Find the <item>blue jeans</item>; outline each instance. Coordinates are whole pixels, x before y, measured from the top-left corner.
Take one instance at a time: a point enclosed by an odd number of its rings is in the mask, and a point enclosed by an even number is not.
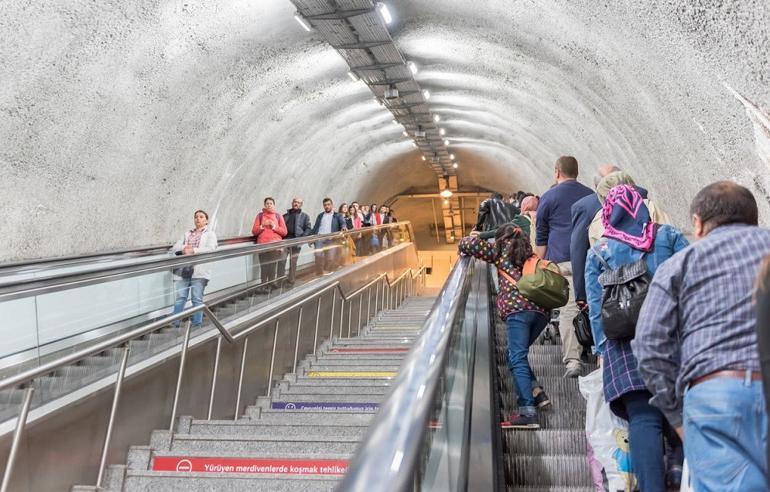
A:
[[[174,308],[174,314],[182,312],[187,301],[189,291],[193,306],[197,306],[203,304],[203,293],[209,279],[197,278],[183,279],[175,281],[176,297]],[[192,326],[198,326],[202,325],[203,319],[203,311],[198,311],[192,315]],[[179,326],[178,322],[174,325]]]
[[[684,397],[683,415],[685,456],[692,471],[693,488],[697,492],[763,492],[768,490],[768,467],[766,453],[768,427],[764,396],[761,381],[724,377],[705,381],[687,390]]]
[[[658,409],[649,404],[649,399],[653,396],[647,391],[642,390],[627,393],[621,396],[629,422],[629,449],[634,472],[639,482],[639,489],[643,492],[666,492],[665,468],[664,459],[664,434],[667,424],[663,415]]]
[[[513,377],[514,386],[518,396],[519,414],[524,415],[536,415],[535,402],[532,392],[537,383],[535,376],[529,364],[528,357],[529,347],[534,342],[545,327],[548,321],[545,315],[534,311],[522,311],[509,315],[506,320],[507,326],[508,354],[508,364]]]

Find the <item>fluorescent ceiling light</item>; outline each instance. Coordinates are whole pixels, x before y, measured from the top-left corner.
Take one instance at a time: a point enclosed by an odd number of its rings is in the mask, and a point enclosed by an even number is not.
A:
[[[379,13],[383,19],[386,24],[389,24],[393,21],[392,16],[386,4],[381,2],[379,2],[376,7]]]
[[[422,92],[423,97],[427,100],[431,99],[430,98],[430,92],[426,89],[425,88]]]
[[[407,66],[410,71],[413,75],[416,75],[418,70],[416,65],[414,62],[410,61],[407,64]]]
[[[450,198],[453,194],[453,193],[450,189],[446,188],[440,192],[440,196],[446,199]]]
[[[436,114],[433,117],[433,121],[437,123],[441,120],[441,119],[440,115]]]
[[[444,136],[446,134],[446,130],[444,128],[440,128],[439,130],[439,134],[442,136]]]
[[[449,156],[451,160],[454,160],[455,159],[455,155],[454,154],[450,154],[450,156]]]
[[[404,137],[408,137],[409,136],[407,131],[405,129],[402,133]]]
[[[360,80],[359,75],[352,71],[348,71],[347,74],[351,79],[351,80],[355,82]]]
[[[450,144],[450,141],[448,139],[444,139],[443,143],[447,146],[451,145]]]
[[[308,32],[312,30],[312,26],[307,19],[306,19],[298,12],[297,11],[294,15],[295,20]]]
[[[458,168],[458,163],[456,162],[454,163],[453,164],[453,168],[456,169]]]
[[[426,161],[427,160],[425,156],[423,154],[421,157],[422,161]]]

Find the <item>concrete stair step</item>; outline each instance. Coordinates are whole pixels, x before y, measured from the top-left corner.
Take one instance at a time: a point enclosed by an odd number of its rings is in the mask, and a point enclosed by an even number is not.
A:
[[[328,385],[300,385],[296,386],[282,383],[274,394],[276,397],[281,396],[310,395],[341,395],[345,394],[354,395],[377,395],[382,396],[388,393],[390,390],[389,386],[350,386]]]
[[[370,366],[374,367],[387,366],[399,367],[404,357],[398,358],[385,357],[375,358],[356,358],[352,359],[347,357],[327,357],[323,356],[311,361],[304,361],[307,367],[314,367],[317,365],[353,366]]]
[[[304,368],[306,373],[323,371],[326,372],[342,371],[349,372],[370,372],[374,371],[381,372],[397,372],[401,364],[377,364],[373,363],[367,364],[352,364],[330,363],[326,364],[321,362],[316,363],[311,363],[308,367]]]
[[[258,397],[257,402],[265,401],[280,402],[307,402],[330,403],[380,403],[384,398],[384,393],[376,394],[354,393],[349,393],[343,394],[339,393],[333,394],[294,393],[283,395],[273,395],[270,400],[266,397]]]
[[[149,445],[156,454],[160,452],[165,455],[180,455],[249,457],[256,453],[260,455],[291,453],[300,450],[304,453],[318,454],[327,453],[353,453],[360,441],[359,435],[294,436],[286,435],[255,436],[245,435],[224,435],[214,436],[202,434],[172,434],[167,431],[153,431]]]
[[[392,384],[392,378],[357,378],[353,379],[347,378],[323,378],[317,377],[311,378],[303,377],[299,377],[294,381],[289,381],[292,386],[311,387],[318,385],[327,386],[332,386],[367,387],[371,386],[384,387],[390,387]]]
[[[374,411],[343,411],[339,410],[321,411],[317,410],[309,411],[297,411],[264,409],[255,405],[247,407],[245,415],[254,421],[262,424],[275,425],[338,425],[342,426],[351,425],[369,425],[375,413]]]
[[[108,488],[109,491],[118,490],[129,492],[138,491],[169,492],[173,491],[200,492],[226,491],[231,492],[294,492],[298,491],[319,492],[332,492],[340,480],[339,476],[294,476],[272,475],[257,475],[249,473],[229,473],[222,475],[211,473],[194,473],[156,472],[129,470],[125,474],[121,488],[117,489]]]
[[[326,425],[321,426],[316,424],[308,425],[269,424],[258,420],[243,419],[236,421],[219,421],[191,420],[185,425],[180,422],[177,431],[184,433],[205,436],[238,435],[262,438],[273,436],[285,436],[297,438],[306,436],[316,438],[333,436],[337,435],[361,439],[366,429],[365,425],[361,424],[356,426]]]

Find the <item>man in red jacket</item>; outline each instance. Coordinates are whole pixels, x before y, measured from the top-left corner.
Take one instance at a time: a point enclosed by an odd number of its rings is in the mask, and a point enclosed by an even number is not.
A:
[[[266,197],[263,203],[263,210],[256,217],[252,229],[252,234],[255,236],[257,244],[266,244],[280,241],[287,235],[287,230],[284,219],[275,209],[275,200],[271,197]],[[258,254],[260,265],[260,270],[261,282],[266,290],[279,288],[275,281],[276,277],[277,264],[282,258],[282,250],[278,249],[273,249]]]

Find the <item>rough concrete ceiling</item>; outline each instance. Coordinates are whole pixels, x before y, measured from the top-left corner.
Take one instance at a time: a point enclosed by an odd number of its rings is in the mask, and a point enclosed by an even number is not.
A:
[[[0,228],[0,260],[69,254],[168,242],[190,223],[194,208],[213,211],[220,236],[245,233],[264,196],[274,195],[283,206],[293,194],[303,195],[312,212],[322,197],[379,201],[409,187],[436,184],[432,173],[363,84],[348,80],[346,64],[330,47],[295,24],[289,0],[236,0],[224,2],[196,0],[76,1],[36,2],[5,0],[0,25],[0,160],[4,176],[0,203],[8,213]],[[628,170],[684,224],[687,202],[700,186],[716,179],[732,178],[752,188],[762,204],[763,222],[769,223],[770,102],[770,3],[765,0],[680,0],[599,2],[594,0],[388,0],[395,19],[390,32],[406,57],[421,66],[416,79],[433,94],[430,107],[441,116],[461,165],[460,184],[504,190],[527,189],[541,192],[549,185],[552,163],[560,153],[578,156],[586,184],[597,166],[612,161]]]

